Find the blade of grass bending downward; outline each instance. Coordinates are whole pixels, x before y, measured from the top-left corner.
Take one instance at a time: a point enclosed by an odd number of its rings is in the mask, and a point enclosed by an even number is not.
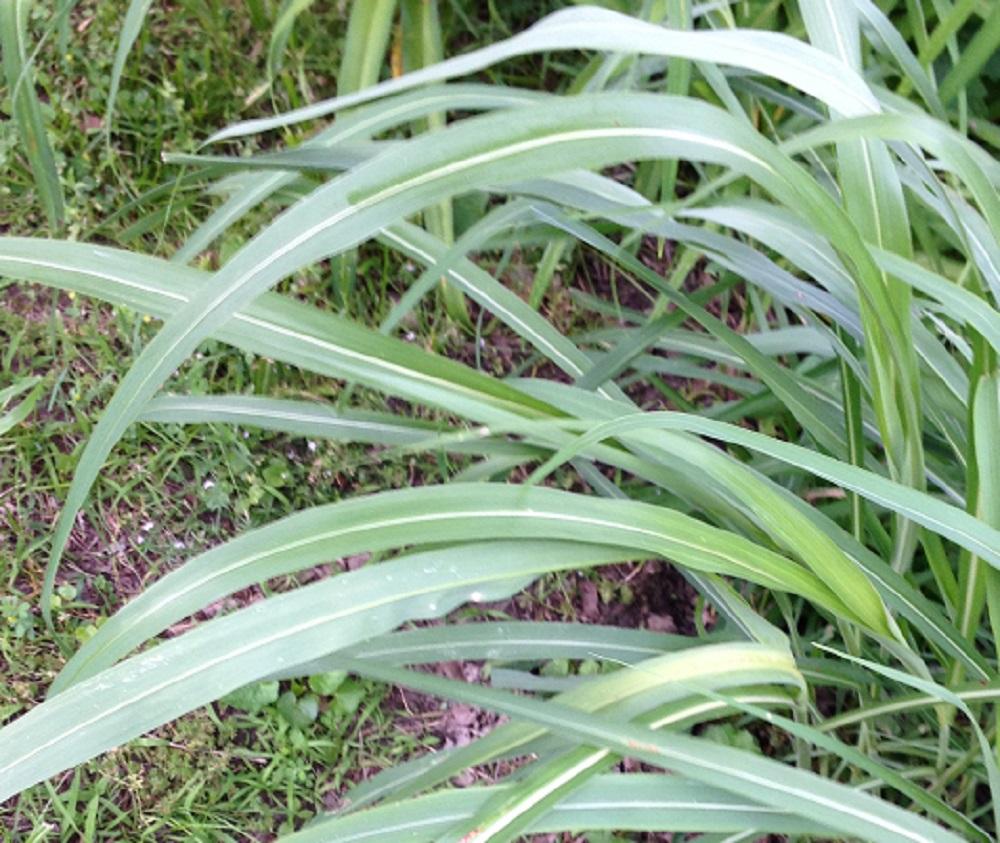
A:
[[[561,10],[507,40],[376,85],[356,93],[321,102],[272,117],[246,121],[217,132],[205,142],[214,143],[322,117],[362,103],[438,81],[472,74],[515,56],[557,50],[593,50],[674,57],[713,64],[731,65],[775,78],[801,90],[844,114],[855,115],[879,112],[879,103],[862,77],[830,55],[795,38],[778,33],[749,30],[725,31],[674,31],[619,13],[593,7]],[[695,125],[690,120],[679,125]]]
[[[407,798],[443,784],[473,766],[535,755],[547,758],[567,748],[567,739],[531,722],[513,721],[500,725],[473,743],[442,753],[424,757],[380,773],[348,790],[342,812],[355,812],[380,801]],[[640,669],[632,671],[619,670],[596,676],[557,694],[552,700],[585,712],[629,712],[632,717],[644,713],[657,728],[679,730],[722,717],[732,710],[692,692],[684,683],[672,681],[676,660],[669,657],[644,660]],[[738,699],[768,707],[788,708],[794,704],[794,693],[786,685],[802,690],[802,678],[783,645],[777,650],[769,646],[741,649],[746,662],[729,672],[724,665],[733,664],[728,657],[739,653],[739,648],[712,647],[690,647],[685,656],[706,662],[697,672],[714,686],[743,687],[732,692]],[[755,675],[775,683],[762,686],[749,685]],[[337,653],[329,661],[340,669]]]
[[[576,745],[564,751],[534,752],[538,760],[518,770],[518,782],[510,793],[489,802],[469,821],[458,824],[439,838],[439,843],[486,843],[490,840],[516,840],[535,818],[545,813],[555,803],[585,784],[587,780],[623,760],[611,750],[596,746]],[[633,705],[624,699],[620,703],[594,693],[599,705],[573,707],[599,714],[616,716],[627,708],[631,722],[652,730],[690,728],[691,721],[683,715],[704,708],[704,691],[743,685],[739,672],[743,672],[747,682],[788,682],[790,677],[777,672],[771,677],[762,674],[759,679],[746,673],[761,656],[743,645],[728,653],[724,645],[715,645],[709,648],[694,648],[685,654],[689,658],[707,657],[713,667],[700,678],[682,671],[663,673],[663,693],[684,695],[685,705],[680,708],[664,699],[663,694],[646,694],[642,701]],[[647,664],[638,664],[632,669],[617,671],[613,676],[626,679],[649,673]],[[795,670],[793,681],[802,692],[801,676]],[[568,697],[555,697],[554,701],[561,704],[568,701]],[[497,673],[493,672],[493,686],[497,688]],[[529,746],[523,752],[529,754]]]
[[[474,118],[406,144],[407,154],[385,153],[321,188],[288,210],[237,254],[157,334],[125,376],[94,431],[82,455],[55,530],[42,596],[42,612],[51,626],[51,599],[56,569],[76,517],[108,454],[147,402],[171,374],[201,342],[264,291],[300,267],[351,248],[398,219],[455,192],[549,175],[558,170],[605,166],[638,158],[681,157],[721,164],[746,174],[783,200],[806,213],[821,213],[825,221],[850,240],[845,220],[836,217],[836,206],[808,176],[767,141],[725,112],[694,100],[656,95],[585,95],[545,106]]]
[[[191,560],[155,583],[106,621],[72,658],[51,688],[53,694],[113,663],[151,637],[215,599],[253,583],[356,552],[384,550],[447,541],[497,540],[512,536],[585,541],[631,548],[635,558],[651,553],[695,570],[723,573],[755,581],[777,590],[797,592],[843,616],[853,614],[815,575],[790,560],[748,540],[672,510],[628,500],[612,500],[542,488],[497,484],[473,483],[425,487],[367,496],[309,509],[240,536]]]
[[[555,423],[564,426],[579,426],[585,429],[581,438],[561,450],[537,471],[547,473],[557,465],[575,456],[589,444],[606,438],[624,435],[630,430],[656,429],[683,430],[745,447],[800,468],[862,495],[870,501],[908,518],[950,539],[971,552],[978,553],[994,567],[1000,570],[1000,530],[952,505],[866,470],[815,452],[807,448],[730,424],[679,412],[664,411],[627,414],[616,419],[588,422],[577,420]],[[552,422],[526,422],[518,431],[526,432],[536,425],[543,428]]]
[[[753,695],[755,686],[788,685],[802,693],[804,683],[788,651],[746,644],[716,645],[692,647],[682,653],[648,660],[627,669],[591,678],[554,698],[554,702],[585,712],[606,715],[628,711],[628,718],[648,728],[681,730],[700,720],[718,716],[722,707],[706,707],[700,689],[731,690],[741,697]],[[517,788],[499,800],[506,818],[505,839],[512,838],[511,823],[525,824],[547,808],[551,802],[567,794],[558,792],[564,782],[576,788],[613,761],[609,750],[592,747],[566,747],[564,739],[555,735],[545,739],[547,729],[517,720],[493,730],[489,736],[454,754],[443,764],[391,794],[394,800],[446,781],[461,761],[471,766],[503,758],[536,755],[540,760],[519,770]],[[471,842],[492,838],[500,829],[489,819],[477,835],[470,832],[482,825],[475,819],[475,825],[439,836],[439,843],[453,843],[457,837]],[[551,781],[552,766],[558,768],[557,781]],[[794,698],[789,694],[781,698],[786,706]],[[486,810],[492,814],[498,806],[492,802]],[[532,779],[542,784],[538,789],[531,786]],[[491,827],[490,837],[482,835],[486,827]],[[572,768],[568,781],[565,768]]]
[[[100,673],[54,697],[0,729],[0,803],[37,782],[121,744],[285,666],[311,660],[395,628],[408,620],[438,618],[466,601],[505,599],[545,572],[627,560],[631,552],[617,547],[568,542],[515,540],[465,544],[418,553],[336,576],[258,603],[202,625]],[[230,561],[240,562],[253,552],[245,543],[227,544]],[[449,541],[448,529],[436,529],[440,542]]]

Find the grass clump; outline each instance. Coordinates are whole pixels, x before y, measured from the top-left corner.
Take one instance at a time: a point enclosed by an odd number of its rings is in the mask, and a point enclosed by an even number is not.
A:
[[[989,65],[997,29],[983,9],[810,2],[701,8],[682,1],[623,9],[567,8],[442,62],[446,36],[469,17],[461,4],[400,4],[403,28],[393,37],[396,3],[351,6],[337,95],[306,85],[310,35],[291,5],[276,15],[265,64],[273,108],[166,157],[181,173],[129,207],[157,205],[99,248],[69,239],[9,236],[0,239],[0,274],[145,314],[116,333],[133,338],[70,379],[105,407],[53,467],[47,511],[70,470],[43,580],[33,580],[47,632],[22,595],[6,604],[18,650],[44,639],[74,646],[41,703],[16,703],[0,736],[0,794],[37,810],[38,783],[74,817],[90,775],[50,778],[198,710],[231,744],[235,722],[202,707],[215,701],[244,711],[256,754],[270,741],[284,762],[209,808],[232,836],[258,833],[260,818],[240,821],[239,799],[266,792],[270,816],[289,841],[340,840],[396,828],[400,839],[481,841],[567,831],[906,841],[990,840],[996,833],[997,572],[1000,561],[999,174],[990,147]],[[95,585],[59,575],[101,479],[129,451],[156,474],[121,486],[110,500],[165,506],[202,545],[182,561],[152,553],[162,570],[121,607],[113,578],[99,618],[77,619]],[[299,786],[326,765],[325,786],[339,787],[362,762],[345,735],[385,716],[373,699],[389,685],[448,700],[461,740],[396,765],[420,739],[389,743],[378,774],[345,791],[338,807],[307,825]],[[614,572],[642,569],[663,560],[684,576],[661,587],[697,594],[685,627],[647,611],[638,630],[602,624],[601,605],[635,598]],[[539,582],[578,588],[577,618],[510,619],[513,597]],[[448,782],[486,764],[497,774],[487,787],[455,789]],[[496,75],[506,62],[543,71],[544,86]],[[482,708],[508,719],[484,735],[462,720]],[[131,42],[145,39],[138,10],[110,75],[121,75]],[[18,560],[36,560],[42,545],[28,533],[12,542]],[[134,359],[115,385],[92,381],[124,355]],[[26,478],[34,466],[21,445],[10,458]],[[53,175],[34,167],[38,198],[44,199]],[[258,32],[269,11],[260,3],[245,20]],[[195,490],[183,515],[175,510],[183,488]]]

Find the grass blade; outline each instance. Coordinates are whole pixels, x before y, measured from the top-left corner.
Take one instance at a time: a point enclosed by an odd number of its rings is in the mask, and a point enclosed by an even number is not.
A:
[[[127,60],[133,46],[141,33],[148,12],[152,4],[152,0],[130,0],[122,24],[111,72],[107,102],[105,121],[106,133],[110,136],[114,114],[115,104]]]
[[[285,0],[279,10],[277,19],[272,27],[268,50],[267,64],[269,77],[273,80],[274,77],[280,70],[284,60],[284,53],[291,35],[297,18],[313,4],[314,0]]]
[[[827,54],[792,37],[776,33],[740,31],[673,31],[610,11],[591,7],[584,9],[566,9],[545,18],[526,31],[510,39],[361,91],[301,108],[278,116],[238,123],[209,137],[209,144],[314,119],[378,98],[430,83],[477,72],[508,58],[531,53],[565,49],[585,49],[676,57],[708,63],[730,64],[781,80],[817,98],[847,115],[878,112],[879,104],[861,78]]]
[[[14,118],[43,209],[48,219],[49,227],[54,231],[60,230],[64,224],[65,210],[61,184],[49,138],[45,128],[40,104],[35,90],[33,69],[26,57],[25,38],[31,0],[4,0],[0,5],[0,48],[8,93],[11,98]]]
[[[389,42],[392,23],[396,8],[396,0],[353,0],[343,54],[337,81],[338,93],[345,96],[373,85],[378,81],[380,71],[384,63]]]
[[[791,561],[744,538],[667,509],[631,501],[598,499],[544,488],[525,488],[496,484],[459,484],[386,493],[313,508],[243,535],[229,543],[189,560],[183,567],[162,578],[101,626],[76,654],[53,685],[54,693],[112,663],[152,636],[215,599],[244,586],[354,552],[375,551],[427,542],[460,541],[511,536],[580,540],[631,548],[636,555],[655,553],[697,570],[730,574],[766,583],[769,587],[802,593],[821,605],[828,604],[844,612],[841,602],[817,577]]]
[[[394,628],[408,619],[439,617],[469,599],[499,599],[521,589],[526,581],[547,570],[575,568],[588,559],[596,565],[626,559],[627,552],[611,547],[587,547],[578,543],[501,541],[482,545],[468,544],[416,554],[331,578],[277,597],[206,624],[98,674],[57,695],[0,730],[0,800],[4,800],[39,781],[94,756],[285,666],[308,661]],[[246,548],[233,547],[238,556],[246,553]]]

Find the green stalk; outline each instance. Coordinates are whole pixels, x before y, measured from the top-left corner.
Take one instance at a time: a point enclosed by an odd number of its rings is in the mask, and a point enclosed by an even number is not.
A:
[[[691,72],[691,63],[686,59],[674,57],[668,60],[666,89],[668,94],[686,96],[690,90]],[[667,20],[670,28],[680,30],[691,30],[692,20],[690,0],[667,0]],[[659,195],[662,202],[673,201],[675,197],[677,173],[679,163],[677,159],[671,159],[661,163],[661,179]]]
[[[844,357],[839,357],[841,391],[844,405],[849,460],[853,466],[865,467],[865,450],[861,402],[862,391],[861,384],[856,374]],[[851,512],[852,533],[859,542],[864,542],[865,528],[865,515],[863,498],[856,493],[850,492],[849,497]],[[838,329],[838,336],[851,354],[857,353],[856,344],[842,329]]]
[[[392,24],[396,11],[396,0],[354,0],[351,7],[343,53],[337,79],[337,91],[339,96],[348,95],[378,83],[390,41]],[[346,310],[356,278],[357,268],[357,249],[352,249],[332,258],[330,262],[333,288],[337,307]]]
[[[941,83],[940,90],[941,101],[945,104],[964,91],[965,88],[981,70],[1000,47],[1000,23],[995,9],[984,21],[973,38],[961,53],[959,60],[952,68]]]
[[[401,33],[403,70],[408,73],[436,63],[443,59],[444,47],[437,0],[401,0]],[[455,238],[454,213],[451,199],[445,198],[423,211],[424,224],[429,232],[447,245],[451,245]],[[469,330],[473,328],[463,294],[442,276],[439,287],[446,311],[451,319]],[[446,124],[446,113],[437,112],[414,124],[414,132],[432,132],[442,129]]]
[[[40,104],[36,93],[33,69],[26,56],[25,39],[31,0],[1,0],[0,5],[0,51],[8,93],[11,98],[14,119],[43,209],[53,232],[58,232],[64,224],[65,211],[62,190],[53,152],[45,127]]]
[[[874,301],[859,290],[861,315],[865,328],[866,356],[871,375],[874,407],[884,443],[892,477],[919,490],[925,487],[919,371],[908,317],[913,296],[910,288],[884,271],[878,271],[883,293]],[[906,258],[912,257],[910,226],[900,180],[884,142],[863,139],[837,143],[838,177],[846,211],[863,239]],[[860,30],[857,12],[851,4],[826,4],[813,0],[804,0],[801,7],[811,39],[816,45],[839,57],[848,66],[860,68]],[[892,564],[900,573],[907,570],[916,545],[918,528],[904,519],[896,519]]]
[[[918,53],[918,60],[928,69],[951,39],[973,14],[979,4],[980,0],[959,0],[946,15],[939,20],[938,24]],[[908,92],[909,88],[901,86],[900,93],[904,95]]]

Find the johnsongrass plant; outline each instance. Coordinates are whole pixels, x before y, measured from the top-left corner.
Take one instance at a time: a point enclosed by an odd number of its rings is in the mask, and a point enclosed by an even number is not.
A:
[[[340,670],[492,710],[509,720],[472,744],[419,757],[355,787],[342,808],[285,840],[509,841],[534,832],[617,830],[703,833],[706,840],[753,840],[772,832],[798,838],[916,841],[992,840],[998,828],[996,624],[1000,624],[1000,169],[989,151],[967,138],[967,88],[996,46],[996,19],[969,3],[940,18],[899,14],[924,28],[917,53],[872,0],[776,2],[766,11],[680,1],[647,5],[643,19],[589,6],[560,11],[513,38],[400,76],[293,112],[230,126],[208,139],[213,144],[310,120],[323,123],[307,144],[250,158],[203,152],[174,160],[242,174],[172,261],[99,245],[0,237],[0,273],[105,300],[163,320],[104,410],[81,457],[54,533],[43,608],[45,614],[70,530],[105,459],[132,424],[224,422],[415,451],[464,453],[473,462],[449,483],[323,502],[189,559],[113,615],[68,661],[45,702],[0,730],[0,800],[253,682]],[[655,558],[675,564],[719,614],[719,629],[701,638],[569,623],[449,623],[413,629],[409,621],[446,617],[462,604],[504,599],[549,573]],[[208,338],[441,411],[451,425],[259,395],[170,395],[171,373]],[[453,299],[456,291],[516,334],[561,379],[492,376],[395,338],[395,325],[444,279]],[[426,268],[380,330],[270,291],[285,277],[373,240]],[[587,299],[579,304],[619,318],[575,337],[559,333],[539,307],[554,265],[574,249],[640,285],[653,304],[646,314]],[[362,551],[386,560],[272,597],[160,642],[173,623],[245,586]],[[564,95],[462,82],[461,78],[517,56],[573,50],[594,54]],[[469,256],[524,239],[546,246],[529,302],[507,288]],[[702,408],[646,412],[625,391],[667,376],[717,383],[724,397]],[[704,724],[736,716],[788,735],[789,756],[766,757],[698,736]],[[269,219],[216,273],[193,268],[195,258],[248,214]],[[491,687],[450,680],[415,668],[460,658],[512,664]],[[554,658],[599,661],[605,670],[540,692],[529,668]],[[452,242],[447,209],[456,195],[488,193],[490,210]],[[458,771],[505,758],[517,771],[488,787],[448,788]],[[930,63],[963,23],[976,34],[942,81]],[[649,267],[636,248],[644,238],[676,243],[667,277]],[[708,304],[744,284],[742,328],[737,331]],[[687,294],[680,283],[699,260],[711,267],[715,284]],[[648,773],[617,773],[623,757],[645,762]],[[574,493],[545,484],[551,476],[574,479]]]

